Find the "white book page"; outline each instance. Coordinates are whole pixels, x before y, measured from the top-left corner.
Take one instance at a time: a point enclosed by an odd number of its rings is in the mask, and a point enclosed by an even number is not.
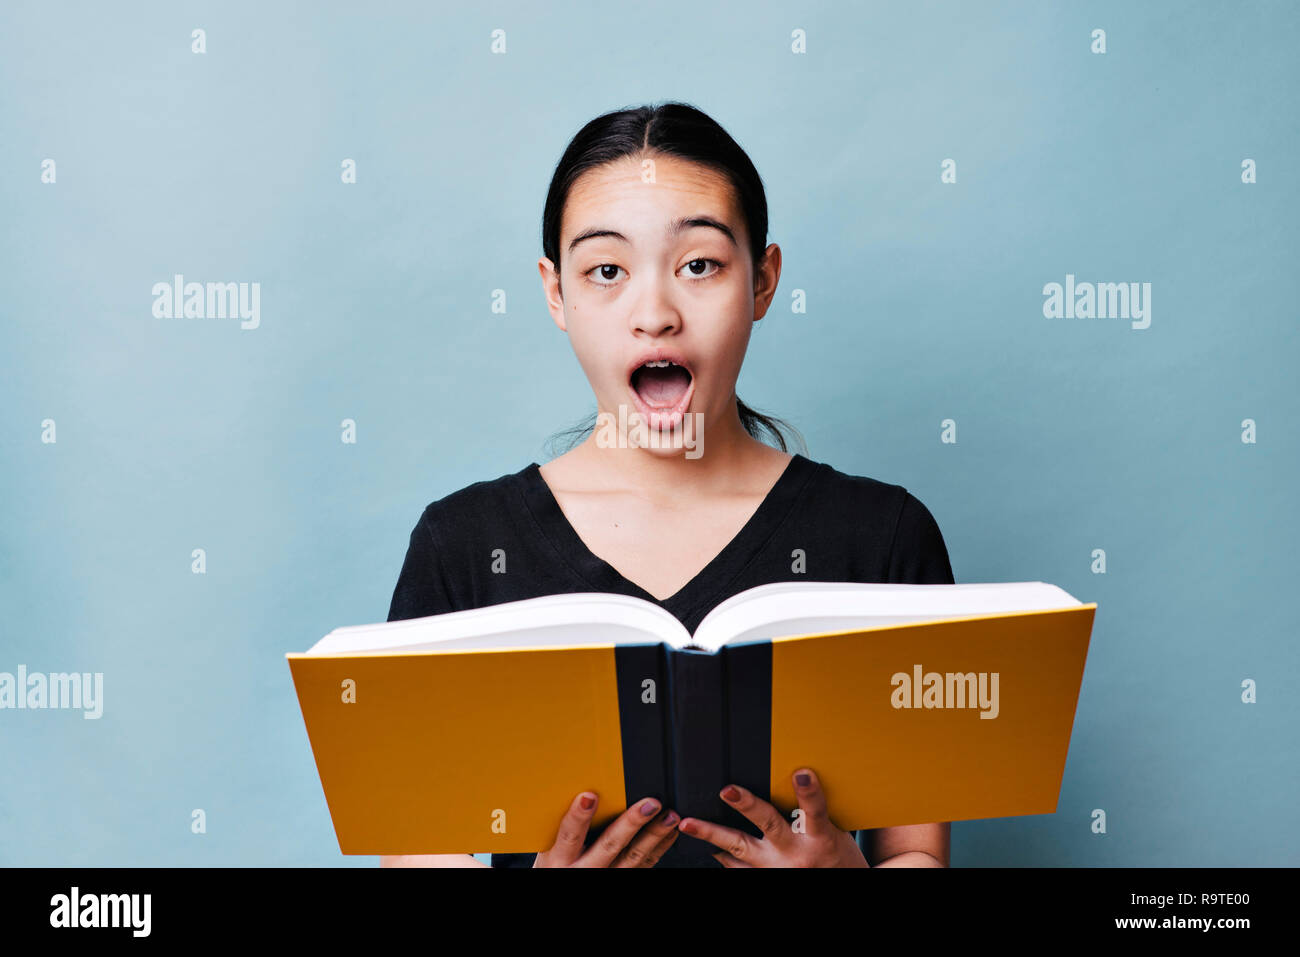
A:
[[[693,641],[713,651],[726,643],[869,628],[892,624],[1024,611],[1059,609],[1083,604],[1055,585],[1039,582],[926,585],[825,582],[789,582],[758,586],[734,596],[719,604],[700,622]]]
[[[590,644],[619,644],[663,641],[678,647],[691,639],[680,622],[667,611],[639,598],[596,592],[552,595],[415,619],[344,627],[333,630],[309,649],[308,655],[339,655],[402,651],[406,652],[560,647]]]

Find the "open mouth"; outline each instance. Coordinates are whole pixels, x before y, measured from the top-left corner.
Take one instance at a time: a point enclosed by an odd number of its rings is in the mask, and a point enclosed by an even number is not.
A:
[[[691,400],[694,383],[692,374],[686,367],[665,359],[645,363],[634,369],[630,375],[630,386],[638,401],[638,411],[646,417],[651,428],[676,428],[682,421],[685,411]]]
[[[633,389],[647,406],[652,410],[668,411],[676,407],[689,389],[693,377],[687,369],[668,360],[662,360],[637,367],[631,375],[630,383]]]

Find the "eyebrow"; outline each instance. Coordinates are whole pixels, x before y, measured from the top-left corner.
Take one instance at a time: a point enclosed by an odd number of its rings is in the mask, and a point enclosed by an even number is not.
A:
[[[738,245],[733,232],[725,223],[707,216],[680,217],[667,225],[666,234],[671,238],[690,228],[703,227],[715,229],[723,233],[734,247]],[[590,239],[604,237],[612,238],[626,243],[630,242],[627,237],[615,230],[601,227],[592,227],[575,236],[568,246],[568,250],[571,254],[580,242]]]

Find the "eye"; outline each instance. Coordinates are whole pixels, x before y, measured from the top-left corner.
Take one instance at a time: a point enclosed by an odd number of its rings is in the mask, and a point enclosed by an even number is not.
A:
[[[710,278],[718,273],[724,264],[714,259],[706,258],[699,258],[689,262],[681,268],[688,270],[690,277],[701,279],[705,279]],[[702,274],[695,271],[693,267],[699,265],[703,266],[711,263],[716,267],[713,271],[706,274]]]
[[[598,274],[606,280],[612,280],[608,282],[597,279],[590,280],[597,285],[613,285],[612,279],[617,279],[617,271],[623,268],[612,264],[601,264],[587,271],[584,275],[590,278],[594,274]],[[607,270],[615,270],[614,276],[607,275]]]
[[[722,262],[709,258],[697,258],[684,265],[681,270],[686,270],[689,277],[701,281],[716,276],[724,266]],[[624,271],[622,267],[607,263],[600,264],[585,272],[584,276],[593,284],[599,286],[610,286],[615,285],[618,278],[618,273]],[[704,273],[697,271],[697,268],[707,268],[711,263],[714,268],[710,272]]]

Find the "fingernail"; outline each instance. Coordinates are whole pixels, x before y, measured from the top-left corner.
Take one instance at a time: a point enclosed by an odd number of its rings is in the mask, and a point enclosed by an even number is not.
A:
[[[585,794],[580,797],[580,804],[583,810],[589,810],[595,805],[595,797],[590,795]]]
[[[663,823],[668,826],[673,825],[678,819],[678,818],[674,811],[670,810],[666,816]]]
[[[798,773],[796,777],[797,784],[801,787],[805,787],[809,786],[811,779],[810,775],[806,773]]]
[[[656,813],[658,809],[658,805],[656,801],[651,800],[643,803],[640,807],[641,813],[645,816],[650,816]]]
[[[722,792],[722,796],[729,801],[737,801],[740,797],[740,793],[737,788],[729,784]]]
[[[678,829],[689,834],[694,832],[696,826],[694,821],[690,819],[682,819]]]

